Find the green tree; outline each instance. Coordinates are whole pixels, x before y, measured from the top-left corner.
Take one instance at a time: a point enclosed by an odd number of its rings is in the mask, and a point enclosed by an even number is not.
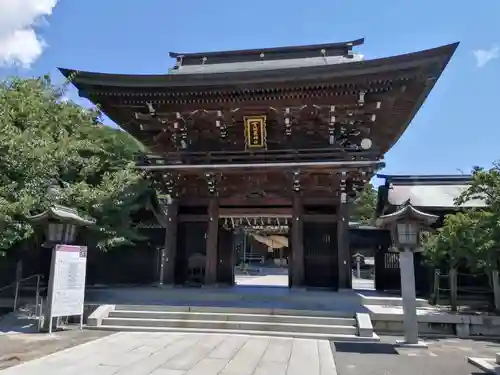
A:
[[[489,169],[474,167],[472,171],[472,178],[468,187],[455,201],[456,205],[464,207],[470,206],[470,208],[463,208],[463,212],[447,216],[443,226],[436,235],[430,237],[424,245],[428,257],[434,260],[448,261],[452,275],[458,266],[459,262],[463,262],[471,270],[485,273],[489,278],[491,287],[495,289],[493,277],[498,270],[498,258],[500,254],[500,168],[497,162]],[[484,207],[478,204],[484,202]]]
[[[460,212],[446,216],[443,226],[434,233],[429,234],[423,238],[423,242],[424,254],[436,267],[441,268],[447,265],[449,273],[450,299],[452,310],[457,310],[457,272],[460,265],[466,265],[472,268],[476,268],[478,264],[478,259],[487,246],[489,233],[485,224],[487,223],[487,213],[479,211],[471,211],[469,212]]]
[[[479,167],[474,167],[472,170],[472,179],[467,190],[464,191],[456,200],[456,204],[461,205],[471,201],[478,200],[484,201],[488,211],[500,213],[500,162],[494,162],[492,167],[490,169],[486,169]]]
[[[498,262],[500,253],[500,163],[495,161],[490,169],[486,169],[478,167],[474,167],[472,171],[472,179],[467,190],[460,195],[455,202],[461,204],[483,201],[486,206],[479,209],[483,212],[482,223],[483,230],[481,234],[475,234],[483,236],[482,245],[478,250],[478,255],[476,267],[484,271],[489,276],[491,285],[493,286],[493,274],[497,272],[499,268]],[[497,290],[495,298],[497,309],[500,304],[500,297]]]
[[[351,220],[360,222],[364,224],[371,224],[374,220],[377,201],[377,192],[371,183],[368,183],[357,199],[354,201],[351,216]]]
[[[485,226],[488,214],[480,211],[471,211],[469,212],[460,212],[446,216],[442,227],[437,230],[436,232],[425,237],[423,241],[425,251],[430,252],[428,256],[432,258],[435,264],[446,264],[451,268],[456,268],[461,264],[467,265],[468,267],[475,268],[477,264],[477,260],[481,250],[487,245],[488,236],[488,232]]]
[[[130,216],[140,205],[139,198],[147,192],[148,185],[134,167],[135,156],[141,151],[140,145],[126,133],[102,125],[98,109],[85,109],[73,103],[60,100],[65,88],[52,85],[49,76],[35,79],[14,78],[0,82],[0,250],[8,249],[21,240],[31,236],[32,228],[26,221],[26,217],[43,210],[52,203],[46,193],[49,186],[56,180],[61,186],[58,202],[73,207],[98,220],[92,236],[100,247],[107,247],[122,241],[128,241],[140,238],[131,227]]]

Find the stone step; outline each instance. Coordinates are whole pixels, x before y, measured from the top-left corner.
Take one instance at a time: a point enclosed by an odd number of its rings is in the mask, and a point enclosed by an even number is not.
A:
[[[125,326],[148,327],[161,328],[159,327],[174,328],[181,328],[204,329],[251,331],[278,332],[320,333],[333,335],[337,334],[352,335],[356,335],[357,331],[357,327],[350,325],[328,325],[283,323],[267,322],[227,321],[195,320],[173,319],[165,319],[125,318],[109,317],[102,319],[102,326]]]
[[[346,326],[355,326],[357,321],[353,318],[310,316],[278,315],[271,314],[235,313],[230,313],[224,312],[220,313],[208,312],[193,312],[171,311],[127,311],[122,309],[109,312],[109,318],[122,318],[145,319],[190,320],[216,321],[247,322],[284,323],[290,324],[323,325]]]
[[[306,317],[346,318],[353,318],[353,312],[347,311],[323,310],[312,310],[290,309],[253,307],[237,307],[201,306],[185,305],[187,306],[169,305],[115,305],[113,311],[125,311],[130,312],[137,311],[141,312],[145,311],[152,312],[200,313],[231,314],[272,315]]]
[[[86,329],[111,331],[148,332],[175,332],[198,333],[216,333],[242,335],[251,335],[295,338],[316,339],[338,341],[372,342],[377,342],[381,340],[375,333],[370,337],[361,337],[354,334],[338,334],[318,333],[296,332],[274,331],[244,330],[226,329],[204,328],[158,327],[108,325],[103,325],[101,326],[90,326]]]
[[[373,331],[370,316],[365,313],[347,313],[343,311],[277,309],[269,308],[248,308],[205,306],[130,305],[99,305],[89,317],[87,323],[89,329],[101,329],[115,331],[197,332],[258,335],[292,337],[315,338],[335,340],[370,342],[377,341],[378,337]]]

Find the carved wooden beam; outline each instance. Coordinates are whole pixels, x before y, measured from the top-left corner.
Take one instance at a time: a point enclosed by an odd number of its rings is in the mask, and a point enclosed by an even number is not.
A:
[[[340,173],[340,199],[342,204],[348,203],[347,202],[347,172],[343,171],[341,172]]]
[[[301,191],[301,187],[300,172],[301,171],[297,170],[292,173],[292,191],[296,193],[298,193]]]
[[[208,194],[214,196],[219,195],[218,186],[220,179],[220,174],[208,172],[204,175],[207,185]]]
[[[152,187],[161,193],[170,195],[173,198],[178,197],[179,193],[179,174],[174,172],[148,171],[146,174],[146,179],[150,181]]]
[[[292,110],[290,107],[286,107],[284,110],[284,116],[285,134],[286,136],[290,136],[292,133],[292,127],[293,119]]]
[[[220,111],[217,111],[217,116],[215,122],[216,126],[219,130],[220,134],[220,138],[223,139],[227,138],[228,132],[228,125],[225,118],[224,113],[222,110],[218,110]]]

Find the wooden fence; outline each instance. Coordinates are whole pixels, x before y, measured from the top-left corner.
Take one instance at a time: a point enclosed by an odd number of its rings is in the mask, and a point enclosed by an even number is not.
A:
[[[395,252],[389,252],[389,248],[386,246],[380,246],[375,253],[375,290],[397,293],[401,293],[401,284],[399,258],[399,253]],[[414,253],[415,281],[416,291],[418,296],[426,296],[430,294],[432,290],[432,270],[424,261],[424,259],[421,253]]]

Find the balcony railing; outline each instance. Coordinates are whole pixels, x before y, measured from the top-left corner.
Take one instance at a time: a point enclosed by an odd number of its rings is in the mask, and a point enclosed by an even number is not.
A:
[[[334,149],[330,148],[322,149],[305,149],[241,151],[184,152],[171,152],[160,155],[154,155],[148,154],[141,157],[137,164],[141,166],[164,165],[176,165],[180,164],[193,165],[226,164],[268,163],[287,162],[315,162],[338,161],[361,161],[376,160],[380,158],[380,154],[372,150],[367,151],[359,150],[348,150],[341,148]]]

